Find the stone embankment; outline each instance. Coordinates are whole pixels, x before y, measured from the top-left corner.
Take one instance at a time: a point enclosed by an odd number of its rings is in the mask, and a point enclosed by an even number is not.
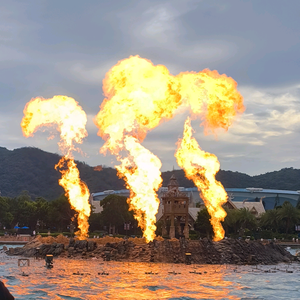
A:
[[[9,255],[15,255],[28,257],[35,256],[43,257],[47,254],[68,258],[83,259],[95,258],[107,260],[138,262],[184,263],[188,262],[196,264],[275,264],[281,262],[291,262],[296,258],[292,255],[281,246],[273,243],[264,244],[258,241],[249,241],[230,239],[223,240],[219,242],[215,242],[205,239],[197,241],[193,240],[155,240],[147,244],[143,243],[138,244],[132,241],[125,240],[116,242],[108,242],[104,244],[99,244],[95,241],[77,240],[71,240],[66,243],[60,243],[56,242],[52,243],[43,243],[40,239],[36,239],[23,247],[17,248],[11,248],[5,252]]]

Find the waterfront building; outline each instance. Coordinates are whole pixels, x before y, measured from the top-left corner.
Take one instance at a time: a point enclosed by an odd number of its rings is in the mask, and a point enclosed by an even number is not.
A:
[[[239,209],[244,207],[249,209],[257,217],[266,210],[269,210],[281,205],[286,201],[290,202],[295,207],[300,200],[300,191],[279,190],[258,188],[225,188],[229,201],[234,204],[234,208]],[[190,188],[178,187],[178,192],[184,193],[189,199],[188,211],[190,220],[196,220],[198,212],[204,204],[196,187]],[[96,213],[101,212],[102,208],[100,205],[101,201],[108,195],[113,194],[129,197],[130,193],[126,188],[122,190],[109,190],[91,194],[90,201],[91,205],[93,205]],[[157,214],[157,220],[161,219],[163,215],[162,197],[168,192],[168,187],[162,187],[158,190],[157,195],[161,202]]]

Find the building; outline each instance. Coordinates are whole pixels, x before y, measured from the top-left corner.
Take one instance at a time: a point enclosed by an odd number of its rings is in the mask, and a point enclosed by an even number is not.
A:
[[[259,202],[248,202],[247,199],[241,202],[237,201],[234,202],[229,199],[228,200],[223,206],[229,209],[241,209],[245,208],[249,210],[255,217],[255,218],[259,219],[261,216],[265,211],[265,210],[264,206],[262,202],[262,197]]]
[[[189,235],[189,198],[185,192],[179,191],[179,186],[177,181],[174,175],[172,175],[169,182],[168,187],[168,191],[163,194],[161,201],[163,226],[162,227],[162,235],[165,236],[169,235],[170,238],[175,238],[176,232],[178,236],[183,236],[188,239]],[[167,222],[170,221],[169,234],[167,231]],[[176,224],[174,223],[176,219]]]
[[[246,208],[258,218],[259,218],[261,214],[267,210],[269,210],[281,205],[286,201],[289,201],[295,207],[300,200],[300,191],[277,190],[258,188],[225,188],[228,196],[228,202],[224,205],[230,208],[237,209]],[[179,187],[177,182],[177,186],[176,188],[178,192],[183,194],[189,199],[188,204],[188,220],[189,228],[193,228],[193,225],[197,218],[198,213],[203,205],[204,205],[197,188],[189,188]],[[113,194],[129,197],[130,193],[128,189],[122,190],[109,190],[102,192],[91,194],[90,202],[93,206],[96,213],[101,211],[102,207],[100,205],[101,201],[108,195]],[[164,211],[163,202],[163,198],[169,190],[169,187],[162,187],[157,191],[158,197],[161,201],[156,218],[157,221],[162,220]],[[186,220],[183,217],[182,220]]]
[[[278,190],[258,188],[228,188],[224,190],[226,190],[228,197],[233,203],[247,201],[247,203],[254,202],[259,202],[261,201],[263,205],[265,210],[269,210],[282,205],[285,201],[289,202],[295,207],[300,199],[300,191]]]

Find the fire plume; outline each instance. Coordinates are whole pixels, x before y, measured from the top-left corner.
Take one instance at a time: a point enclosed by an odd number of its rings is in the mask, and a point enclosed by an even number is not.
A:
[[[161,65],[154,66],[151,61],[136,56],[132,56],[119,62],[107,73],[103,82],[103,90],[106,98],[100,106],[100,110],[95,119],[95,123],[99,129],[98,134],[106,141],[100,152],[105,153],[109,151],[116,156],[121,163],[117,168],[119,176],[124,178],[131,193],[128,201],[130,209],[134,210],[137,219],[147,241],[151,241],[155,236],[155,216],[158,210],[159,202],[156,193],[161,184],[161,176],[160,172],[161,162],[155,155],[140,145],[146,136],[147,132],[155,128],[165,120],[171,119],[184,108],[189,108],[193,117],[201,116],[206,133],[213,132],[218,128],[228,129],[237,113],[241,113],[244,109],[242,97],[236,88],[237,84],[232,78],[220,74],[216,71],[204,70],[198,73],[192,72],[181,73],[175,76],[171,75],[166,67]],[[180,164],[185,169],[191,164],[188,159],[182,158]],[[219,192],[208,194],[206,203],[218,201],[209,198],[215,196]],[[199,163],[204,164],[209,157],[205,154]],[[182,151],[176,157],[185,153],[189,148],[182,147]],[[203,176],[207,174],[214,177],[215,173],[209,171],[201,175]],[[219,210],[211,210],[212,214],[219,214]],[[207,181],[207,186],[213,182],[211,177]],[[204,185],[198,188],[203,192]],[[214,189],[215,185],[209,188]]]
[[[83,139],[87,134],[85,127],[87,120],[86,114],[74,99],[66,96],[55,96],[50,99],[34,98],[25,105],[24,112],[24,116],[21,123],[22,130],[25,137],[33,136],[40,127],[56,125],[56,129],[60,132],[60,138],[59,147],[62,152],[63,156],[55,167],[60,169],[62,176],[58,183],[63,187],[73,209],[77,210],[78,216],[78,220],[79,234],[80,238],[86,237],[88,233],[88,219],[91,209],[88,201],[90,196],[88,188],[85,183],[81,181],[78,169],[73,157],[72,151],[79,150],[74,146],[74,142],[81,144]]]
[[[175,154],[178,165],[184,169],[187,178],[193,180],[199,191],[206,207],[211,217],[210,221],[213,227],[214,235],[214,240],[217,241],[223,239],[224,235],[224,230],[220,222],[226,217],[226,213],[222,206],[227,200],[227,195],[221,183],[215,179],[215,175],[219,171],[220,167],[219,161],[215,155],[203,151],[199,146],[197,141],[192,135],[192,128],[190,122],[190,117],[185,121],[183,138],[178,143],[178,148]]]
[[[225,74],[221,75],[216,71],[207,70],[197,73],[185,73],[179,74],[181,85],[181,93],[185,100],[185,104],[189,105],[193,118],[200,116],[203,120],[202,124],[205,129],[205,134],[211,131],[216,134],[214,129],[221,128],[227,130],[231,125],[236,115],[244,111],[243,99],[241,95],[237,90],[237,83],[231,78],[226,76]],[[212,225],[214,233],[214,240],[218,241],[224,238],[225,233],[221,223],[227,215],[222,206],[227,200],[227,194],[224,188],[220,182],[216,181],[215,176],[220,169],[220,165],[216,156],[202,150],[199,146],[195,138],[192,137],[192,129],[189,117],[185,122],[184,129],[183,139],[179,140],[177,152],[175,154],[176,159],[179,166],[184,169],[186,177],[192,180],[197,187],[211,217],[210,221]]]
[[[124,178],[131,193],[128,202],[130,209],[134,211],[138,224],[143,230],[143,235],[149,243],[155,236],[155,218],[159,205],[159,200],[156,193],[162,182],[160,170],[161,162],[154,154],[140,145],[148,131],[158,126],[163,118],[170,119],[181,102],[181,98],[177,91],[178,83],[165,66],[155,66],[148,60],[136,56],[121,61],[108,72],[103,82],[103,88],[104,94],[107,98],[102,103],[100,111],[95,119],[95,123],[99,128],[98,134],[105,139],[105,143],[101,150],[104,154],[108,149],[122,163],[117,168],[119,176]]]
[[[130,208],[135,211],[135,216],[140,226],[147,241],[152,241],[155,237],[155,225],[156,220],[155,217],[159,204],[159,199],[158,199],[155,191],[160,187],[162,180],[160,174],[161,162],[156,156],[142,146],[137,139],[131,136],[126,136],[124,140],[124,144],[129,153],[129,156],[121,160],[121,165],[117,166],[118,174],[122,174],[125,179],[130,190]]]

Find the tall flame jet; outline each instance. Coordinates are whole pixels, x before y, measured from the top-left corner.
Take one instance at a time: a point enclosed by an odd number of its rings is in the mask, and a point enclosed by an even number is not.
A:
[[[205,70],[198,73],[189,72],[181,73],[176,76],[171,75],[166,67],[161,65],[154,66],[151,61],[136,56],[132,56],[119,62],[107,73],[103,82],[104,100],[95,119],[95,124],[99,127],[98,135],[105,139],[105,143],[100,151],[105,154],[107,150],[115,155],[121,164],[116,166],[119,176],[124,178],[131,193],[128,202],[133,211],[144,236],[148,242],[153,240],[155,236],[155,216],[158,210],[159,202],[156,192],[161,185],[161,163],[158,158],[140,144],[146,136],[147,132],[155,128],[162,122],[173,118],[176,113],[182,111],[181,107],[189,107],[193,117],[200,116],[204,120],[202,124],[207,132],[211,131],[215,133],[215,129],[220,127],[226,129],[230,126],[236,114],[244,111],[242,95],[236,90],[237,83],[231,78],[220,74],[216,71]],[[178,161],[189,177],[186,169],[190,164],[197,169],[201,167],[185,159]],[[177,159],[183,153],[188,152],[189,147],[182,147],[182,151],[177,151]],[[204,186],[197,185],[202,195]],[[221,208],[223,197],[219,204],[214,204]],[[205,204],[215,200],[209,198]]]
[[[205,70],[198,73],[183,73],[178,75],[182,85],[182,97],[186,99],[186,104],[190,106],[190,110],[194,118],[200,116],[203,120],[202,124],[205,129],[205,133],[211,132],[216,133],[214,129],[221,128],[228,130],[236,114],[244,112],[243,98],[237,90],[237,83],[231,78],[226,76],[225,74],[221,75],[216,71]],[[184,133],[183,138],[178,141],[178,148],[175,154],[176,159],[179,166],[184,169],[186,177],[192,180],[198,189],[206,207],[211,217],[210,221],[212,225],[214,233],[214,240],[218,241],[224,238],[225,233],[221,223],[227,215],[222,206],[227,200],[227,194],[222,184],[214,178],[220,168],[220,164],[216,156],[202,150],[198,144],[195,138],[192,137],[192,129],[189,117],[184,123]]]
[[[81,144],[83,139],[87,134],[85,127],[87,120],[86,115],[81,106],[72,98],[64,96],[55,96],[51,99],[35,98],[31,99],[26,105],[24,109],[24,116],[21,123],[22,130],[25,137],[31,137],[40,127],[57,125],[55,126],[60,133],[60,138],[59,147],[63,156],[55,167],[60,169],[62,176],[58,183],[63,187],[72,207],[78,213],[77,217],[79,230],[78,234],[80,239],[87,237],[89,228],[88,219],[91,211],[89,201],[90,194],[87,185],[81,181],[78,169],[73,157],[72,151],[79,150],[74,146],[74,142]]]

